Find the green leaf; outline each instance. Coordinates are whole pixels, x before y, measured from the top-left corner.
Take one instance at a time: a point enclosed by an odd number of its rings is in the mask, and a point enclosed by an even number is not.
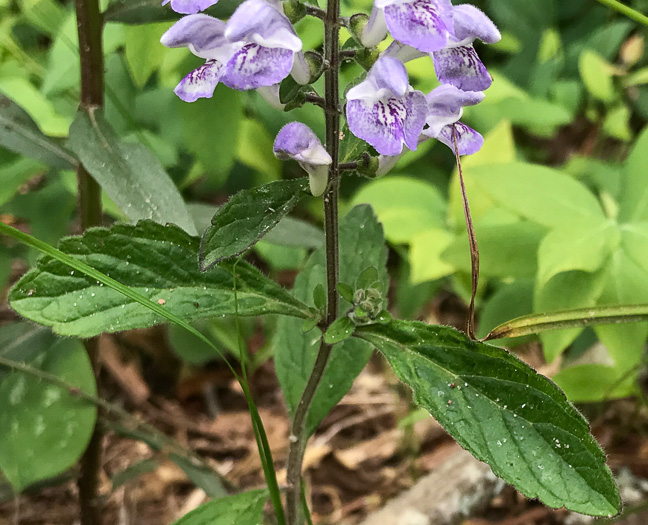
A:
[[[0,179],[1,183],[0,190],[0,206],[11,200],[16,194],[23,184],[44,171],[44,166],[40,163],[30,159],[20,158],[14,162],[0,166]]]
[[[431,326],[418,322],[394,321],[388,324],[357,327],[356,335],[376,346],[387,358],[398,377],[413,389],[415,401],[430,412],[458,442],[478,459],[489,464],[495,474],[514,486],[527,497],[538,498],[552,508],[564,507],[577,512],[598,516],[610,516],[619,513],[621,503],[612,475],[605,463],[605,455],[589,432],[588,423],[553,383],[504,350],[471,340],[464,334],[448,327]]]
[[[258,525],[262,522],[264,502],[269,498],[269,491],[265,489],[260,489],[222,498],[204,504],[190,512],[174,523],[174,525]]]
[[[478,203],[486,197],[501,207],[544,226],[558,228],[575,221],[582,222],[600,220],[604,216],[596,197],[580,182],[554,169],[526,163],[513,163],[502,165],[476,166],[465,175],[469,178],[471,188],[469,192],[471,199]]]
[[[575,270],[587,272],[594,272],[600,268],[620,243],[620,233],[614,221],[608,220],[579,222],[565,224],[553,230],[542,240],[538,252],[538,270],[537,283],[541,289],[552,277],[562,272]]]
[[[332,323],[327,330],[324,336],[324,342],[328,344],[337,344],[347,339],[352,336],[355,328],[355,325],[349,317],[342,317]]]
[[[164,32],[170,27],[168,23],[160,23],[158,24],[148,24],[138,27],[131,27],[127,26],[124,28],[125,40],[125,54],[131,75],[135,83],[138,87],[142,88],[150,77],[162,64],[166,51],[165,47],[160,44],[160,39]]]
[[[201,271],[207,271],[221,261],[241,254],[256,243],[296,206],[308,188],[308,178],[280,180],[258,187],[243,190],[232,196],[228,203],[220,207],[212,219],[211,225],[202,236],[199,259]]]
[[[631,395],[635,387],[636,375],[621,372],[613,367],[601,364],[584,364],[563,369],[551,378],[562,388],[570,400],[575,403],[594,402],[601,402],[624,397]]]
[[[64,169],[72,169],[76,166],[77,161],[73,154],[68,151],[54,140],[44,135],[29,115],[10,99],[0,94],[0,146],[25,156],[35,159],[55,168]]]
[[[616,98],[616,94],[612,77],[612,66],[601,56],[588,48],[581,53],[579,60],[579,70],[583,81],[590,94],[596,98],[604,102],[611,102]]]
[[[354,290],[349,284],[343,283],[338,283],[337,289],[341,297],[347,301],[347,302],[351,303],[353,302]]]
[[[234,297],[233,264],[224,264],[207,273],[200,272],[197,263],[199,240],[173,225],[162,226],[151,221],[142,221],[135,225],[116,224],[109,229],[101,228],[90,229],[81,236],[63,239],[60,245],[62,251],[119,281],[186,321],[235,313]],[[9,294],[12,308],[25,317],[53,328],[57,334],[90,337],[103,333],[147,327],[164,321],[163,317],[117,291],[73,270],[49,256],[40,259],[35,267],[19,280]],[[307,307],[278,285],[265,277],[251,265],[240,261],[236,266],[237,277],[238,311],[242,316],[277,313],[305,318],[309,316]]]
[[[619,249],[613,255],[607,268],[608,272],[607,279],[599,301],[599,305],[639,304],[646,302],[648,286],[648,272],[634,261],[624,249]],[[595,330],[600,340],[606,347],[619,370],[627,371],[638,365],[641,361],[648,335],[648,323],[638,323],[630,325],[597,326]]]
[[[410,280],[412,284],[419,284],[428,281],[436,280],[451,274],[455,272],[455,266],[442,258],[442,253],[452,244],[455,239],[454,235],[446,230],[441,228],[432,228],[414,236],[411,240],[408,254],[408,258],[410,265]],[[466,245],[465,244],[461,256],[463,259],[463,254]]]
[[[601,295],[605,281],[605,270],[592,273],[581,271],[568,271],[556,275],[541,286],[536,285],[534,311],[540,314],[549,314],[567,310],[580,309],[594,306]],[[575,340],[582,331],[584,326],[542,333],[540,337],[543,345],[544,358],[551,363],[566,348]]]
[[[520,221],[512,223],[491,225],[487,224],[475,223],[475,229],[480,251],[480,271],[486,276],[509,277],[520,277],[533,276],[537,268],[537,251],[540,241],[546,230],[534,223],[527,221]],[[450,262],[456,268],[460,270],[470,272],[471,266],[468,236],[462,233],[449,246],[442,254],[442,261]]]
[[[225,181],[235,161],[244,113],[242,94],[234,90],[222,86],[217,88],[212,99],[200,99],[191,104],[183,103],[180,107],[181,125],[183,133],[183,142],[187,150],[194,154],[206,171],[220,182]]]
[[[178,189],[158,161],[144,145],[121,142],[98,110],[85,111],[81,109],[70,129],[68,145],[78,156],[84,166],[106,193],[132,221],[143,219],[151,219],[161,223],[171,222],[181,227],[191,234],[196,234],[196,229]]]
[[[382,228],[370,207],[365,205],[353,208],[340,222],[340,282],[354,282],[360,273],[370,265],[377,266],[384,290],[388,289],[388,278],[386,268],[387,252]],[[290,414],[293,414],[310,376],[321,340],[321,330],[314,329],[305,334],[301,333],[301,321],[281,317],[273,341],[277,374]],[[317,426],[347,392],[355,379],[367,363],[372,353],[370,346],[359,340],[351,338],[335,346],[320,385],[315,395],[307,421],[307,433],[312,434]],[[325,253],[321,248],[313,254],[295,281],[294,296],[305,302],[311,302],[313,291],[318,285],[325,286]],[[350,308],[350,303],[342,301],[340,311]]]
[[[648,127],[646,127],[637,140],[631,153],[626,161],[624,168],[625,180],[623,185],[624,187],[619,215],[619,220],[627,222],[648,222],[648,184],[646,184],[646,167],[648,164]]]
[[[353,200],[354,205],[365,203],[372,205],[379,219],[383,223],[386,237],[391,243],[409,243],[414,236],[432,228],[441,227],[445,224],[446,203],[437,189],[428,183],[407,177],[398,176],[380,179],[363,186]]]
[[[38,481],[52,477],[73,466],[85,450],[91,436],[96,418],[96,408],[69,392],[29,374],[17,371],[4,374],[0,379],[0,402],[3,408],[0,412],[0,469],[17,492]],[[70,339],[56,339],[47,331],[33,327],[25,323],[4,326],[0,331],[0,339],[13,338],[9,345],[3,345],[0,353],[3,357],[21,361],[40,371],[54,375],[91,395],[96,394],[95,380],[90,361],[82,344],[78,341]]]

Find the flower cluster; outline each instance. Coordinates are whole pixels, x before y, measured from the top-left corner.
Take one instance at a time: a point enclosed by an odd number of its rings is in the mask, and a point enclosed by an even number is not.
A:
[[[214,4],[218,0],[171,0],[172,7],[182,13],[193,13],[182,18],[162,36],[161,43],[168,47],[188,47],[194,55],[206,60],[205,64],[188,74],[175,89],[175,93],[185,102],[193,102],[200,98],[211,97],[219,81],[236,90],[247,90],[270,87],[279,83],[291,73],[297,82],[305,84],[309,81],[310,73],[302,52],[302,43],[291,24],[278,5],[274,5],[264,0],[247,0],[241,4],[227,22],[197,12]]]
[[[358,41],[367,48],[373,48],[390,34],[395,40],[378,58],[363,80],[346,91],[346,119],[351,132],[371,145],[379,154],[377,176],[386,173],[404,152],[416,149],[421,142],[434,137],[462,155],[473,154],[481,148],[484,140],[479,133],[459,121],[464,107],[477,104],[484,98],[483,91],[490,87],[492,79],[473,46],[475,39],[489,44],[499,41],[501,36],[496,26],[481,10],[469,4],[453,5],[451,0],[375,0],[371,15],[352,16],[350,29]],[[311,82],[311,71],[302,51],[302,44],[278,0],[245,0],[227,22],[199,13],[219,0],[163,0],[175,10],[186,15],[164,34],[161,40],[168,47],[187,47],[206,62],[182,80],[174,92],[188,103],[212,95],[219,81],[236,90],[256,89],[277,107],[282,107],[278,100],[279,84],[290,75],[302,86]],[[294,159],[309,173],[312,193],[321,194],[326,189],[328,165],[333,161],[314,133],[303,124],[293,122],[282,128],[275,142],[274,153],[280,159]],[[431,56],[440,86],[427,95],[411,87],[404,62],[427,55]]]

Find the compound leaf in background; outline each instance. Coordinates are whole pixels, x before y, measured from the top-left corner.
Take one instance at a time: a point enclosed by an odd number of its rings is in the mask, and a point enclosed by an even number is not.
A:
[[[264,502],[269,498],[269,491],[264,489],[241,493],[214,500],[204,504],[190,512],[174,523],[174,525],[257,525],[262,524]]]
[[[480,460],[489,464],[495,474],[514,486],[527,497],[538,498],[552,508],[564,507],[577,512],[598,516],[612,516],[619,512],[621,503],[612,475],[605,463],[606,456],[590,433],[588,423],[554,384],[505,350],[471,340],[464,334],[450,327],[432,326],[417,322],[393,321],[387,324],[357,327],[355,335],[371,343],[386,356],[398,377],[412,388],[416,402],[430,412],[460,444]]]
[[[37,160],[55,168],[64,169],[72,169],[76,166],[77,161],[73,154],[68,151],[54,140],[44,135],[29,115],[10,99],[0,94],[0,146],[15,152]]]
[[[481,198],[480,193],[489,198],[499,206],[537,223],[551,228],[560,227],[575,221],[579,222],[599,220],[604,217],[602,210],[594,194],[590,192],[584,184],[556,170],[538,165],[520,162],[501,165],[474,166],[468,175],[472,189],[471,198],[477,201]]]
[[[36,482],[55,476],[74,465],[84,451],[93,431],[97,413],[95,406],[62,388],[22,371],[10,371],[0,375],[0,402],[3,408],[0,412],[0,469],[17,492]],[[54,375],[88,394],[96,395],[96,387],[94,375],[89,358],[81,342],[73,339],[57,339],[47,330],[30,326],[26,322],[5,326],[0,329],[0,339],[9,342],[3,345],[0,354],[3,358],[21,362],[40,371]]]
[[[268,279],[246,262],[224,263],[207,273],[200,272],[197,262],[199,240],[173,225],[163,226],[151,221],[141,221],[136,225],[117,224],[109,228],[93,228],[81,236],[64,238],[59,245],[61,250],[136,291],[187,321],[235,313],[233,268],[236,268],[236,285],[238,297],[238,313],[243,316],[275,313],[305,318],[309,316],[308,308],[279,285]],[[37,265],[18,281],[10,293],[10,302],[14,310],[24,317],[53,328],[57,334],[90,338],[101,333],[148,327],[163,322],[164,318],[122,294],[74,270],[49,255],[38,260]]]
[[[84,166],[106,193],[133,222],[142,219],[151,219],[160,223],[174,223],[192,235],[196,233],[195,226],[179,191],[160,163],[144,145],[121,142],[102,115],[98,110],[80,110],[70,129],[68,147],[76,153]]]
[[[538,273],[537,278],[538,286],[542,287],[547,282],[554,276],[561,272],[577,270],[588,272],[594,272],[602,266],[619,244],[620,240],[620,233],[615,223],[609,220],[567,223],[553,230],[546,235],[540,244],[538,252]]]
[[[384,290],[388,290],[388,277],[386,267],[387,253],[382,226],[377,220],[370,206],[360,205],[352,209],[340,222],[340,282],[355,283],[357,277],[368,267],[376,266]],[[321,331],[316,328],[303,334],[301,330],[303,322],[299,320],[282,317],[278,322],[273,342],[277,375],[286,400],[289,412],[293,414],[313,367],[321,339]],[[307,432],[311,434],[328,413],[348,391],[356,377],[368,362],[372,352],[371,346],[357,339],[349,338],[334,347],[321,383],[315,395],[307,420]],[[323,248],[313,253],[306,265],[295,281],[294,296],[311,304],[314,290],[325,283],[325,254]],[[341,314],[351,306],[343,300],[340,307]]]
[[[306,193],[309,184],[307,178],[289,180],[280,180],[258,187],[242,190],[232,196],[228,202],[220,207],[212,219],[211,225],[202,236],[199,258],[200,268],[205,272],[221,261],[241,254],[257,242],[291,211]]]

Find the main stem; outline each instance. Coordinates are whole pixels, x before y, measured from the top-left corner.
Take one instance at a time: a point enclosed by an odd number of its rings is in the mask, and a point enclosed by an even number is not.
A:
[[[98,0],[75,0],[78,30],[81,77],[81,108],[87,111],[104,107],[104,66],[102,40],[103,23]],[[97,525],[101,523],[101,512],[98,494],[99,475],[101,460],[103,433],[97,424],[82,460],[78,484],[81,515],[81,525]],[[101,188],[81,163],[77,170],[80,221],[82,230],[101,224]],[[94,338],[85,342],[97,380],[99,375],[98,352],[98,339]]]
[[[324,19],[325,34],[324,43],[324,57],[328,67],[325,72],[325,96],[326,148],[332,159],[329,171],[329,186],[324,195],[324,216],[326,263],[327,303],[324,325],[324,330],[338,318],[339,302],[337,287],[339,276],[338,207],[339,177],[340,173],[339,164],[340,123],[339,98],[339,32],[340,0],[328,0],[326,15]],[[287,481],[288,487],[286,495],[288,525],[299,525],[304,522],[301,510],[301,472],[304,453],[308,439],[306,427],[308,412],[323,375],[333,347],[322,340],[312,372],[296,409],[291,428],[290,447],[287,468]]]

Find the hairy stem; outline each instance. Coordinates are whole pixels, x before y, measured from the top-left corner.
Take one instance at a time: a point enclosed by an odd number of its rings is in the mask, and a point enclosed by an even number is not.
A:
[[[81,108],[87,110],[104,107],[104,66],[102,40],[103,22],[99,7],[99,0],[75,0],[78,31],[81,78]],[[101,461],[103,435],[98,425],[96,426],[86,451],[81,460],[81,472],[78,482],[81,517],[81,525],[97,525],[101,523],[101,512],[99,499],[97,494]],[[101,224],[101,189],[97,182],[92,178],[83,165],[79,164],[77,171],[80,222],[82,230]],[[85,342],[97,379],[99,378],[99,366],[97,352],[98,346],[96,338]]]
[[[338,315],[339,303],[337,288],[339,277],[338,206],[339,178],[340,173],[339,164],[340,119],[339,102],[339,65],[340,61],[339,40],[340,0],[328,0],[325,20],[324,59],[329,65],[325,72],[325,96],[326,148],[332,159],[329,171],[329,186],[324,195],[324,226],[325,230],[327,303],[324,325],[324,330],[334,322]],[[307,416],[316,391],[320,383],[333,348],[322,340],[312,372],[301,398],[296,408],[291,429],[291,440],[287,468],[287,480],[288,488],[286,496],[288,525],[300,525],[303,521],[301,510],[301,474],[304,451],[309,437],[306,431]]]

